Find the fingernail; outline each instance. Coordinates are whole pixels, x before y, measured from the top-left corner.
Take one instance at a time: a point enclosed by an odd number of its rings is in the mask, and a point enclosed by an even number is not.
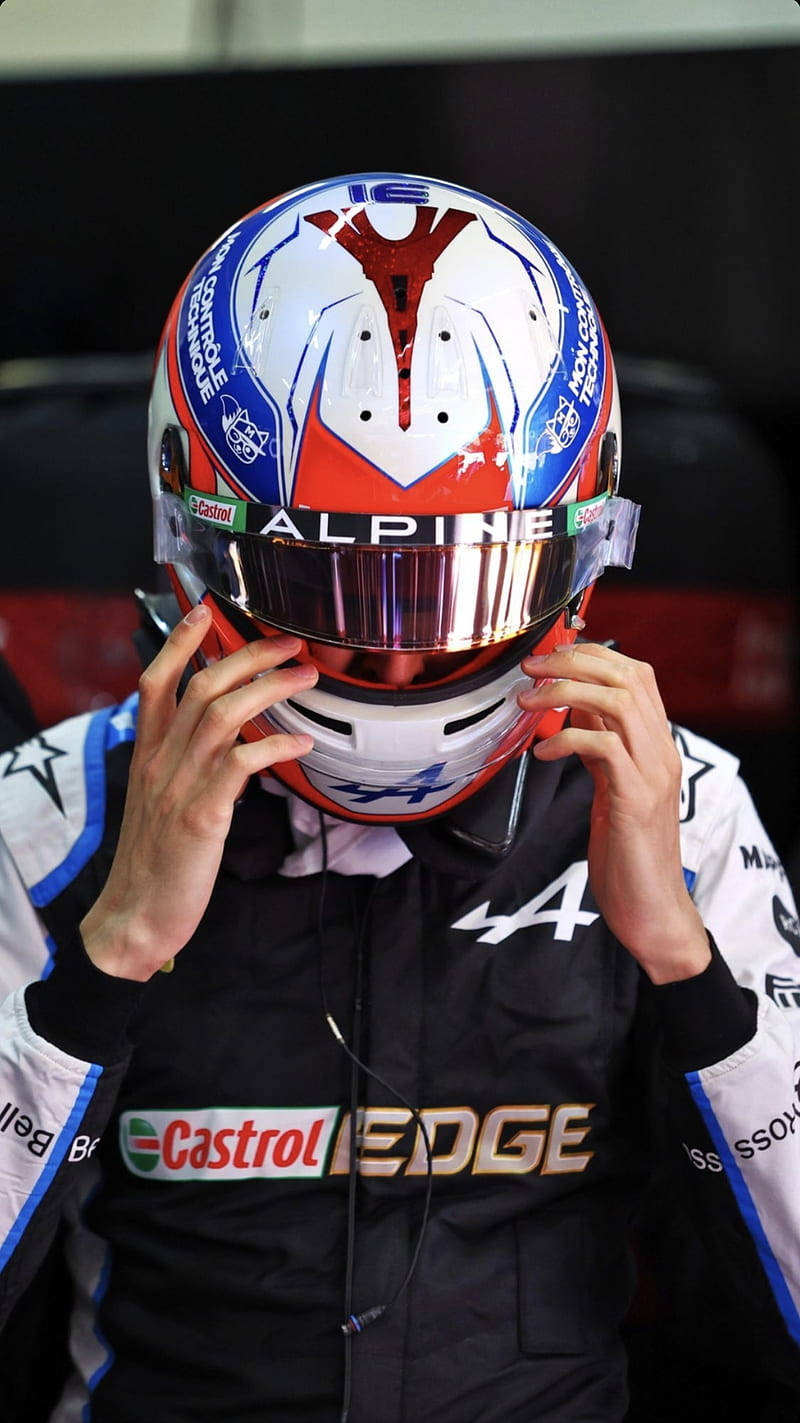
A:
[[[192,608],[186,615],[183,620],[185,624],[190,625],[196,624],[205,620],[209,613],[209,611],[205,604],[200,603]]]
[[[550,654],[534,654],[532,653],[525,656],[522,661],[522,666],[527,663],[534,664],[540,663],[547,659]]]
[[[282,648],[293,648],[300,644],[300,639],[296,636],[289,633],[282,633],[268,640],[271,646]]]

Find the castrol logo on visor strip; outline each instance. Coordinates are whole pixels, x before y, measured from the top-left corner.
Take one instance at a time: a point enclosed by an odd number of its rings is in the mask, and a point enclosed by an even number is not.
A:
[[[120,1117],[119,1134],[121,1154],[129,1170],[137,1176],[164,1181],[201,1180],[241,1180],[250,1178],[321,1177],[324,1171],[330,1140],[339,1112],[338,1107],[276,1108],[220,1108],[197,1111],[147,1110],[146,1115],[128,1111]]]
[[[196,517],[216,525],[239,531],[243,525],[243,516],[240,501],[209,495],[205,496],[192,491],[187,494],[186,502],[190,513]]]
[[[593,499],[585,501],[577,505],[567,506],[567,528],[569,533],[576,533],[597,521],[605,513],[606,495],[599,495]]]

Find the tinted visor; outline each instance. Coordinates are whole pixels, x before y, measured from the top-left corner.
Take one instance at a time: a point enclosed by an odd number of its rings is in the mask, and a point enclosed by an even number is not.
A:
[[[442,543],[394,543],[392,531],[381,530],[385,543],[317,541],[226,530],[195,516],[177,496],[164,494],[156,502],[156,556],[159,561],[185,564],[214,593],[264,621],[312,640],[376,649],[460,650],[479,647],[513,637],[554,613],[612,563],[630,564],[639,510],[628,501],[609,497],[547,512],[548,519],[532,519],[539,511],[502,512],[441,521]],[[591,506],[591,518],[566,532],[566,511]],[[546,537],[515,538],[549,523],[556,525]],[[464,542],[448,541],[462,533]]]

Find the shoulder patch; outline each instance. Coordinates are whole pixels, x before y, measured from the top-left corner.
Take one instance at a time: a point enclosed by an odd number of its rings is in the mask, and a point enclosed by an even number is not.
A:
[[[134,739],[139,698],[134,694],[121,705],[78,716],[34,737],[0,757],[0,830],[35,906],[44,907],[73,880],[101,844],[105,821],[106,789],[106,754],[117,745]]]
[[[672,736],[681,758],[682,770],[679,817],[684,875],[691,891],[699,864],[702,849],[710,830],[729,801],[730,789],[738,773],[739,763],[736,757],[714,743],[684,728],[672,725]]]

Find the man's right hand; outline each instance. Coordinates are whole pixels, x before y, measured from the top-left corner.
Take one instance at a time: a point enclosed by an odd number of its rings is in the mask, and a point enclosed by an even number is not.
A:
[[[179,704],[176,696],[183,673],[209,631],[211,611],[200,603],[173,630],[159,654],[142,675],[137,733],[118,848],[105,887],[80,926],[86,951],[97,967],[111,975],[144,981],[177,954],[191,938],[207,906],[217,874],[234,807],[248,779],[273,765],[308,753],[314,743],[309,735],[274,734],[252,743],[238,740],[243,723],[317,680],[317,671],[308,665],[286,668],[279,665],[298,651],[300,640],[287,634],[255,641],[193,675]]]

